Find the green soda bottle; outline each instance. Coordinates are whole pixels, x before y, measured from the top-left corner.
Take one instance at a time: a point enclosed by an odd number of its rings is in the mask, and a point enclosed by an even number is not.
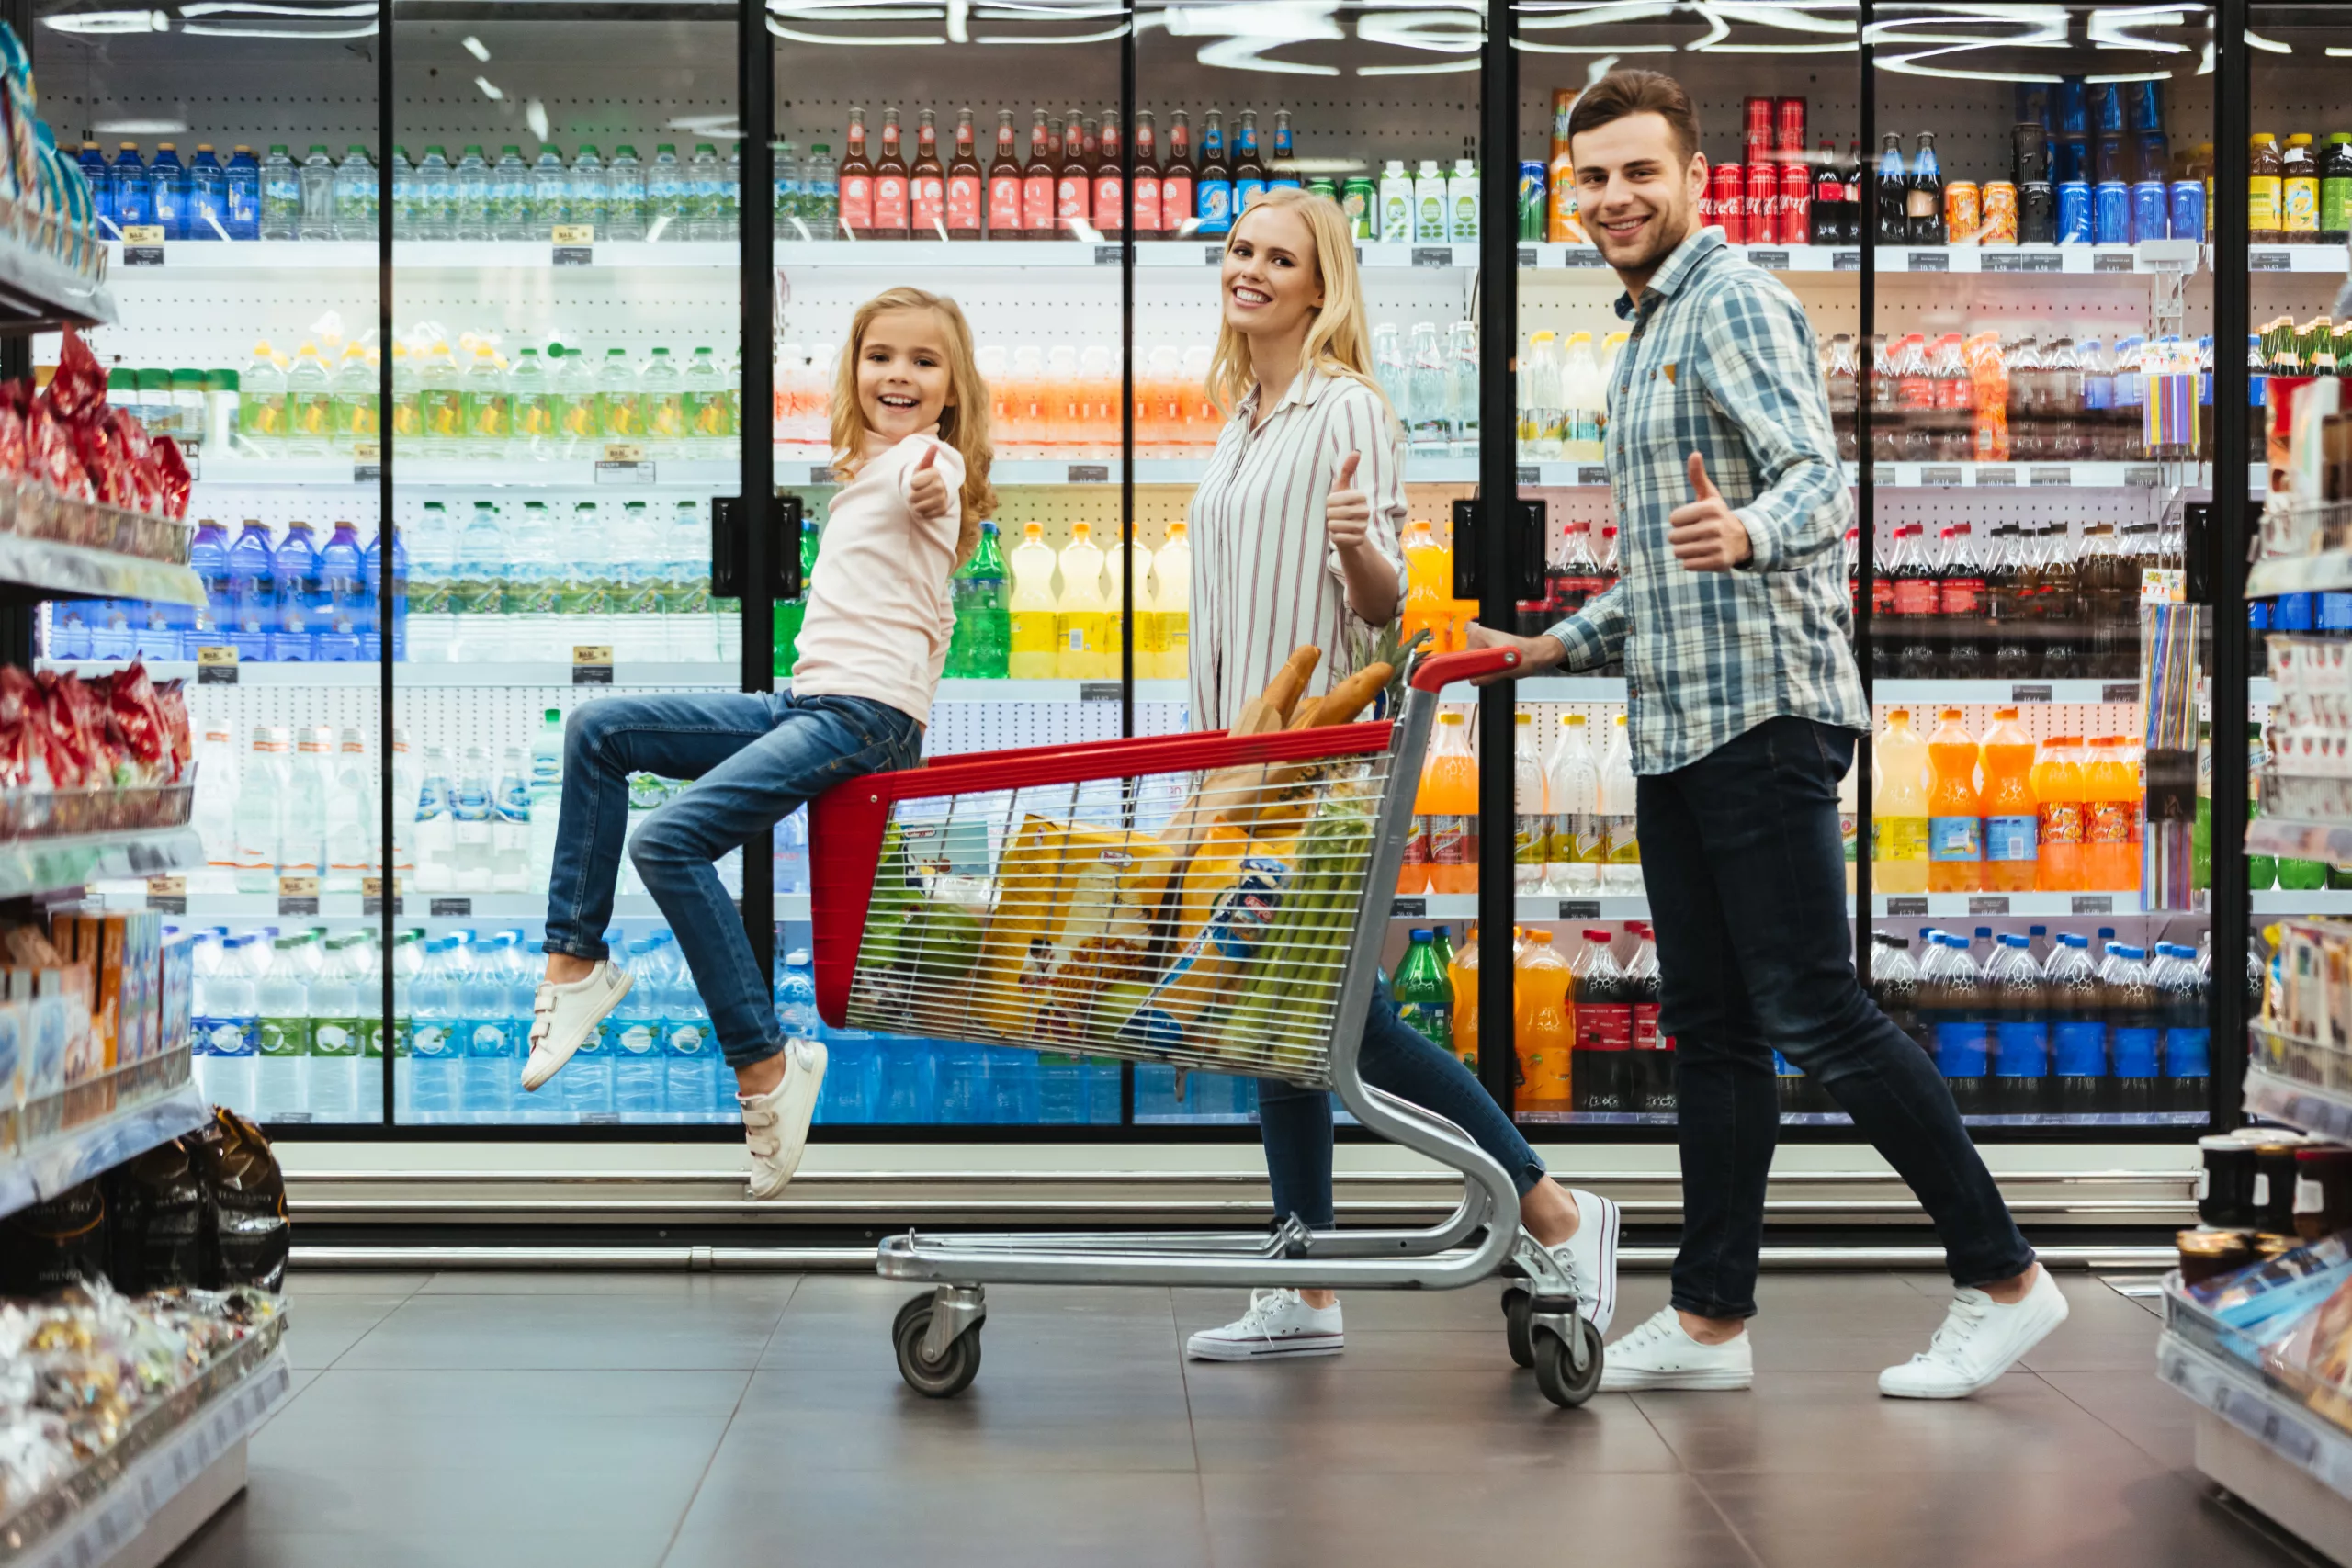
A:
[[[800,529],[800,552],[803,592],[797,599],[777,603],[775,614],[775,666],[772,673],[778,678],[788,677],[797,660],[797,639],[805,615],[808,588],[812,583],[820,547],[820,528],[814,521],[804,521]],[[952,644],[949,663],[952,670],[954,656]]]
[[[1401,1021],[1448,1052],[1452,1049],[1452,988],[1446,971],[1438,957],[1430,930],[1417,927],[1410,931],[1410,945],[1398,964],[1392,984],[1392,995]]]

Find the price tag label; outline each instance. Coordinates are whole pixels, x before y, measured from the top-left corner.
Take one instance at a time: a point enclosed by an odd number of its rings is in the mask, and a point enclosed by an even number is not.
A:
[[[1204,261],[1205,265],[1214,267],[1221,267],[1225,247],[1221,244],[1209,244],[1204,247]],[[1359,260],[1361,260],[1361,250],[1359,246]]]
[[[826,485],[837,482],[830,465],[817,465],[810,468],[808,482],[813,485]]]
[[[1124,260],[1125,248],[1123,244],[1104,243],[1094,246],[1094,265],[1115,267],[1121,265]]]
[[[1391,908],[1391,919],[1426,919],[1427,905],[1425,897],[1393,897]]]
[[[1922,467],[1919,472],[1919,483],[1926,487],[1957,487],[1962,482],[1962,469],[1957,465]]]
[[[612,648],[608,645],[575,645],[572,650],[572,684],[611,686],[614,678]]]
[[[373,442],[356,443],[350,450],[354,465],[353,484],[369,484],[380,481],[382,475],[380,444]]]
[[[2105,915],[2113,913],[2113,900],[2111,895],[2104,894],[2073,896],[2071,903],[2071,912],[2075,915]]]
[[[2013,704],[2047,703],[2053,701],[2053,687],[2045,683],[2013,683],[2011,687],[2011,700]]]
[[[1841,249],[1832,252],[1831,270],[1840,272],[1860,270],[1860,251]]]
[[[122,260],[126,266],[161,266],[164,265],[164,231],[160,225],[130,225],[122,230]]]
[[[1928,899],[1923,897],[1890,897],[1887,900],[1887,913],[1889,917],[1923,916],[1928,915]]]
[[[1117,703],[1121,698],[1124,686],[1117,681],[1088,681],[1080,682],[1080,700],[1083,703],[1103,702]]]
[[[2135,257],[2129,253],[2102,252],[2093,254],[2092,271],[2098,274],[2132,273],[2135,266]]]
[[[150,910],[178,915],[187,914],[187,890],[185,877],[178,875],[159,875],[148,878],[146,884],[146,904]]]
[[[434,897],[429,902],[429,915],[435,919],[462,919],[472,918],[471,897]]]
[[[1604,265],[1596,247],[1581,245],[1568,245],[1562,253],[1562,265],[1571,268],[1599,268]]]
[[[1532,246],[1522,246],[1518,248],[1516,254],[1516,265],[1520,270],[1534,270],[1539,265],[1537,249]]]
[[[380,877],[363,877],[360,886],[363,915],[379,916],[385,912],[384,879]],[[401,910],[401,900],[396,892],[392,900],[392,912],[398,915]]]
[[[1947,273],[1950,269],[1950,256],[1945,251],[1914,251],[1906,253],[1906,270],[1917,273]]]
[[[2072,469],[2066,466],[2035,466],[2029,468],[2029,485],[2035,488],[2065,487],[2073,484]]]
[[[2006,896],[1973,896],[1969,901],[1969,913],[1973,916],[2007,916],[2010,910],[2010,899]]]
[[[646,457],[643,446],[636,443],[607,443],[603,449],[603,460],[606,462],[634,464],[642,462]]]
[[[1579,465],[1577,482],[1579,487],[1605,487],[1609,483],[1607,468],[1601,465]]]
[[[1891,487],[1897,483],[1897,472],[1895,465],[1873,462],[1870,471],[1873,485]]]
[[[1416,247],[1412,250],[1410,265],[1415,268],[1451,268],[1453,264],[1453,246],[1437,246]]]
[[[551,230],[551,241],[557,246],[583,246],[593,244],[594,237],[594,225],[554,225]]]
[[[1975,471],[1975,484],[1980,487],[2008,486],[2014,487],[2018,482],[2016,471],[2013,468],[2004,465],[1980,465]]]
[[[1110,479],[1110,469],[1106,464],[1070,464],[1067,469],[1067,482],[1073,484],[1089,483],[1107,483]]]
[[[2123,482],[2126,487],[2154,489],[2159,483],[2159,468],[2154,465],[2132,465],[2125,468],[2123,471]]]
[[[1600,919],[1600,906],[1599,900],[1575,899],[1558,900],[1556,919],[1563,921],[1584,920],[1595,920]]]
[[[656,465],[650,461],[608,457],[594,464],[594,482],[600,485],[623,485],[651,486],[655,481]],[[639,450],[633,447],[628,447],[614,449]]]
[[[281,916],[299,915],[316,916],[319,912],[319,878],[310,875],[280,875],[277,884],[277,909]]]
[[[198,649],[198,681],[199,685],[218,684],[233,685],[238,683],[238,651],[233,646],[206,645]]]
[[[2289,250],[2251,250],[2248,254],[2249,270],[2259,272],[2270,271],[2282,272],[2290,271],[2292,267],[2292,254]]]
[[[1758,249],[1751,247],[1747,252],[1747,258],[1751,265],[1766,270],[1786,271],[1791,264],[1791,253],[1784,249]]]
[[[1541,470],[1539,465],[1516,465],[1515,469],[1515,483],[1521,486],[1535,486],[1541,484]]]

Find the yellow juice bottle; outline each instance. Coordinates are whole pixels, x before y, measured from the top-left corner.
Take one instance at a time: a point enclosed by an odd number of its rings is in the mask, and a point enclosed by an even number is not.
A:
[[[1032,522],[1023,525],[1022,543],[1012,551],[1007,562],[1012,580],[1009,605],[1011,627],[1008,674],[1012,679],[1052,679],[1058,671],[1057,643],[1057,608],[1053,588],[1055,557],[1043,541],[1041,525]]]

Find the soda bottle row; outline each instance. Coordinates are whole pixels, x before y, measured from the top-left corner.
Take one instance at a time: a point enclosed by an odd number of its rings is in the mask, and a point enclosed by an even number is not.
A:
[[[1400,637],[1407,641],[1425,633],[1430,651],[1453,651],[1466,647],[1467,627],[1477,620],[1481,609],[1476,600],[1454,598],[1454,565],[1450,536],[1442,540],[1427,518],[1416,518],[1408,525],[1401,541],[1407,573],[1406,590],[1400,614]]]
[[[1899,525],[1874,572],[1871,658],[1874,674],[1905,678],[2021,679],[2027,677],[2137,679],[2141,660],[2141,588],[2145,571],[2180,566],[2181,533],[2176,525],[2092,523],[2075,544],[2065,522],[2041,525],[1997,524],[1981,549],[1968,524],[1943,525],[1933,547],[1926,543],[1923,525]],[[1846,540],[1849,580],[1859,607],[1858,534],[1849,529]]]
[[[322,144],[312,144],[299,163],[289,155],[288,144],[272,144],[259,160],[249,145],[236,144],[224,164],[211,143],[198,143],[193,157],[183,163],[173,141],[159,142],[152,164],[142,160],[136,142],[125,141],[110,162],[95,141],[82,142],[78,160],[95,201],[100,237],[119,241],[131,227],[160,227],[164,241],[376,241],[379,237],[379,174],[364,148],[353,143],[338,163]]]
[[[2151,949],[2112,941],[2113,929],[2101,929],[2098,956],[2082,932],[2060,932],[2046,957],[2037,957],[2030,936],[2009,933],[1993,942],[1989,928],[1979,927],[1975,938],[1923,928],[1921,956],[1915,962],[1905,939],[1875,932],[1871,987],[1878,1005],[1937,1062],[1964,1115],[2147,1117],[2161,1114],[2203,1115],[2210,1068],[2211,953],[2161,941]]]
[[[1621,577],[1616,525],[1604,524],[1596,533],[1589,524],[1571,521],[1565,528],[1565,549],[1561,559],[1547,561],[1544,572],[1544,597],[1540,601],[1521,601],[1517,606],[1518,631],[1521,636],[1540,636],[1615,587]],[[1621,667],[1614,661],[1600,672],[1617,673]]]
[[[722,662],[740,658],[740,603],[710,595],[710,525],[705,502],[683,497],[673,502],[424,502],[405,531],[411,564],[412,657],[422,662],[560,659],[575,645],[607,645],[616,661]]]
[[[1584,929],[1574,959],[1563,954],[1551,930],[1529,929],[1515,933],[1513,987],[1515,1020],[1515,1108],[1543,1117],[1566,1113],[1623,1119],[1673,1115],[1676,1106],[1672,1042],[1657,1032],[1660,988],[1656,945],[1646,924],[1629,921],[1626,930],[1636,944],[1631,958],[1622,965],[1612,953],[1613,933],[1605,928]]]
[[[1943,708],[1936,731],[1923,742],[1904,708],[1890,709],[1874,753],[1872,885],[1877,893],[2135,890],[2139,887],[2143,816],[2141,747],[2127,737],[2058,737],[2038,744],[2018,725],[2018,709],[2004,707],[1981,739],[1966,733],[1959,708]]]
[[[1608,333],[1597,354],[1591,333],[1571,333],[1564,344],[1553,332],[1537,332],[1530,338],[1520,360],[1517,386],[1518,454],[1521,459],[1600,463],[1607,416],[1606,378],[1629,334]]]
[[[2342,245],[2352,240],[2352,132],[2330,132],[2323,148],[2310,132],[2290,134],[2282,147],[2275,132],[2254,133],[2250,142],[2248,223],[2250,243],[2256,245],[2316,243]]]
[[[1538,760],[1534,715],[1522,712],[1515,716],[1514,797],[1517,806],[1514,888],[1521,895],[1587,896],[1639,896],[1643,884],[1634,821],[1634,783],[1623,714],[1614,717],[1605,747],[1595,747],[1585,714],[1561,715],[1558,736],[1547,759]]]
[[[1137,547],[1123,572],[1115,554],[1092,543],[1091,525],[1080,519],[1070,525],[1071,542],[1057,553],[1044,543],[1040,524],[1023,524],[1022,543],[1009,554],[1009,592],[1004,594],[1006,654],[1002,670],[981,671],[1024,679],[1111,680],[1121,674],[1122,581],[1132,584],[1136,646],[1133,663],[1137,679],[1183,679],[1188,672],[1191,550],[1185,524],[1170,523],[1166,541],[1157,553]],[[962,583],[974,582],[969,598],[977,605],[989,597],[984,580],[959,577],[959,608],[966,600]]]

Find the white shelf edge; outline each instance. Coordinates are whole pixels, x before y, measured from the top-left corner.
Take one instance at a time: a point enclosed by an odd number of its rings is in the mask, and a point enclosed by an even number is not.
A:
[[[210,1113],[191,1078],[158,1098],[58,1134],[0,1165],[0,1215],[9,1214],[31,1203],[47,1201],[110,1168],[204,1124]]]
[[[2214,1414],[2288,1465],[2315,1480],[2352,1506],[2352,1437],[2304,1405],[2286,1399],[2266,1386],[2251,1370],[2240,1367],[2168,1328],[2159,1337],[2156,1371],[2160,1380],[2200,1407]]]
[[[0,897],[23,897],[80,886],[90,882],[163,874],[202,862],[201,842],[193,827],[181,825],[24,840],[0,843]]]
[[[2352,1142],[2352,1096],[2312,1084],[2291,1081],[2274,1075],[2256,1062],[2249,1062],[2244,1076],[2244,1109],[2253,1113],[2341,1142]]]

